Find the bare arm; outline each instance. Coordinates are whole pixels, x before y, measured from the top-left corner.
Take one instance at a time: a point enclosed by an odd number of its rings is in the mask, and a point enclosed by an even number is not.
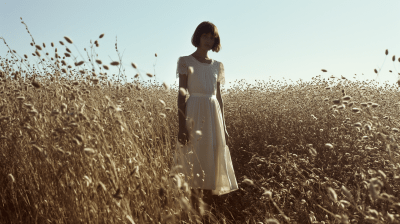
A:
[[[182,130],[185,128],[186,128],[186,96],[181,95],[178,91],[178,109],[179,125],[179,129]],[[188,76],[184,74],[179,74],[179,89],[181,88],[185,89],[185,92],[187,89],[187,82]]]
[[[217,97],[216,95],[218,102],[219,102],[222,114],[223,121],[224,127],[224,128],[226,127],[225,122],[224,113],[224,109],[223,109],[224,107],[222,98],[220,90],[220,82],[217,82]],[[227,134],[226,128],[225,131]]]

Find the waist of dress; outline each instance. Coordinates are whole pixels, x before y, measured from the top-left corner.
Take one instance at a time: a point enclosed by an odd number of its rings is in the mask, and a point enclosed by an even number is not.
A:
[[[190,97],[205,97],[212,98],[216,99],[216,95],[210,94],[196,93],[192,93],[191,92]]]

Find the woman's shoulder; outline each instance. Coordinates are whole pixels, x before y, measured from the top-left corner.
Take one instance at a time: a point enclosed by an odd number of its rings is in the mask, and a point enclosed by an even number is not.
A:
[[[190,62],[189,58],[190,60],[190,55],[188,56],[180,56],[178,57],[178,61],[186,63]]]
[[[179,56],[179,58],[184,58],[185,59],[190,57],[190,55],[185,55],[187,56]]]

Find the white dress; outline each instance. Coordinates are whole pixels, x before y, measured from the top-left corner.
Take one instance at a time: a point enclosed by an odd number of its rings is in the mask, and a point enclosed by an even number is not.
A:
[[[216,195],[220,195],[228,193],[238,189],[229,149],[226,144],[224,124],[220,106],[216,97],[217,89],[217,81],[224,85],[225,81],[224,68],[222,63],[217,61],[212,60],[211,64],[201,63],[191,55],[178,58],[176,77],[179,78],[179,73],[184,74],[188,74],[188,67],[193,66],[193,73],[188,76],[188,93],[190,96],[186,103],[186,113],[188,120],[186,124],[190,137],[188,146],[183,145],[177,140],[176,149],[174,157],[174,166],[181,165],[182,167],[177,169],[178,173],[184,173],[186,181],[190,187],[196,189],[198,188],[212,190],[212,194]]]

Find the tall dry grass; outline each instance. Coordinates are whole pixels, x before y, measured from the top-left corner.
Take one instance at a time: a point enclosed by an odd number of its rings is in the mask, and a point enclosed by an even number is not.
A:
[[[67,48],[74,42],[68,36],[58,42],[66,48],[64,52],[58,51],[55,44],[37,44],[32,37],[33,56],[37,64],[31,64],[27,55],[21,56],[10,48],[5,58],[0,58],[0,185],[0,222],[6,223],[261,223],[400,223],[399,179],[399,143],[398,86],[379,87],[372,82],[352,82],[346,79],[328,79],[316,78],[309,82],[288,83],[275,81],[259,82],[255,87],[240,81],[223,95],[227,128],[230,135],[229,145],[240,190],[220,197],[214,201],[213,209],[209,210],[201,203],[201,210],[191,207],[191,191],[180,175],[174,172],[171,161],[178,129],[177,106],[178,87],[164,84],[142,82],[140,71],[133,82],[128,82],[123,72],[114,77],[107,75],[108,64],[118,67],[123,71],[123,60],[106,63],[94,57],[102,35],[91,46],[86,60],[78,53]],[[83,64],[91,65],[93,70],[84,69]],[[146,73],[148,77],[154,78],[154,74]],[[76,60],[78,54],[83,61]],[[133,62],[133,70],[138,68]]]

